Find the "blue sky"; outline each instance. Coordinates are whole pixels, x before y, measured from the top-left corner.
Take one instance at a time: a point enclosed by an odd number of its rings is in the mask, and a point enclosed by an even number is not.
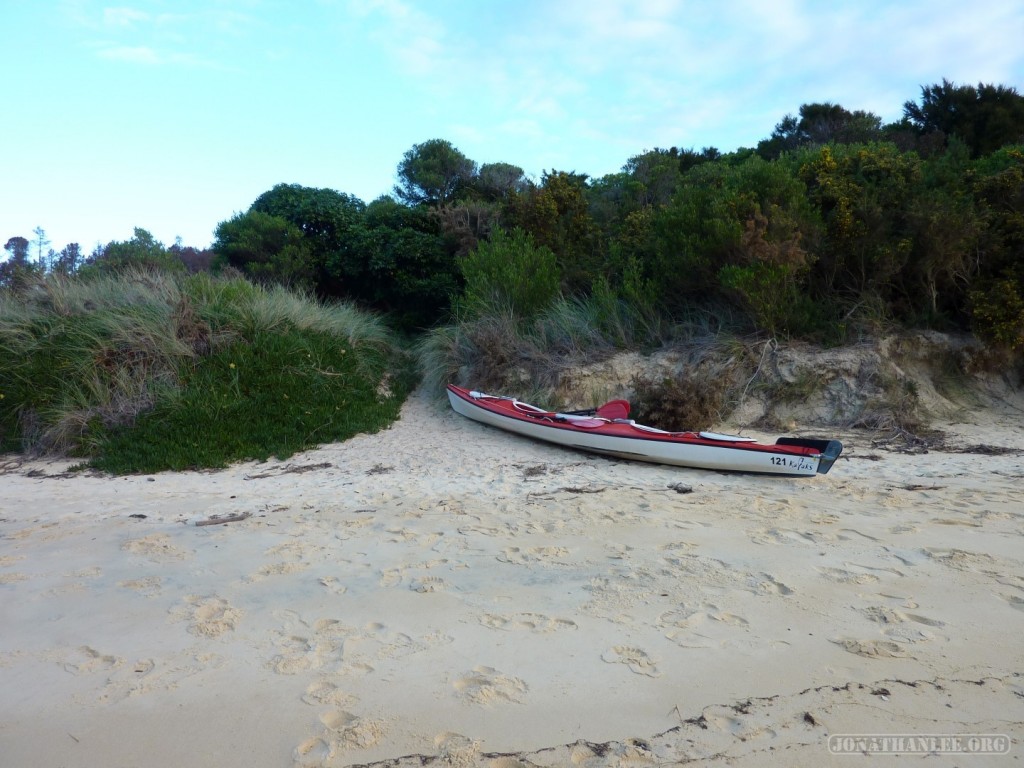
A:
[[[168,245],[180,236],[186,245],[208,246],[217,223],[247,209],[258,195],[281,182],[336,189],[369,201],[392,190],[401,156],[416,143],[445,138],[477,163],[506,162],[519,165],[535,180],[546,170],[576,171],[598,177],[619,171],[628,158],[652,147],[718,148],[725,153],[767,138],[777,123],[805,103],[829,101],[896,121],[905,101],[919,99],[921,86],[942,82],[1003,84],[1024,92],[1024,3],[1019,0],[775,0],[515,0],[41,0],[0,0],[0,243],[41,226],[55,251],[75,241],[88,253],[98,243],[129,239],[140,226]]]

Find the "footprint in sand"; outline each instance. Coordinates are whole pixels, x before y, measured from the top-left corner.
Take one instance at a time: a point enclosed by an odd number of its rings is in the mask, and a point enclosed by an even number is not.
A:
[[[362,632],[352,634],[347,640],[345,646],[345,655],[352,660],[367,661],[375,661],[405,657],[422,652],[435,647],[451,643],[454,639],[449,635],[437,632],[415,638],[403,632],[393,632],[384,624],[377,622],[371,622],[364,627]],[[367,665],[368,671],[374,669]]]
[[[140,659],[130,664],[121,665],[110,677],[98,700],[104,703],[114,703],[133,697],[159,691],[175,690],[181,682],[205,671],[223,666],[224,657],[214,654],[199,654],[185,658],[176,656],[159,659]]]
[[[697,546],[694,543],[686,541],[677,541],[665,544],[659,547],[660,550],[671,555],[679,555],[688,553]],[[628,546],[624,548],[627,552],[632,551],[633,548]]]
[[[471,534],[477,534],[492,537],[508,536],[510,532],[507,528],[502,528],[479,525],[468,525],[457,528],[458,533],[467,536]]]
[[[339,578],[332,576],[321,577],[318,581],[320,584],[328,589],[332,594],[339,595],[343,594],[347,592],[347,587]]]
[[[664,636],[682,648],[728,647],[738,635],[737,630],[744,630],[749,626],[749,622],[741,616],[720,610],[717,606],[709,603],[703,603],[696,609],[688,608],[684,606],[661,614],[656,624],[670,629]]]
[[[144,557],[157,562],[167,562],[184,560],[193,554],[174,545],[169,535],[165,533],[157,533],[137,539],[130,539],[122,545],[121,550]]]
[[[278,674],[291,675],[310,669],[318,669],[328,664],[339,662],[343,659],[345,643],[354,636],[355,630],[337,619],[324,618],[309,623],[290,610],[274,614],[285,620],[284,627],[277,632],[278,638],[275,644],[276,653],[267,664]]]
[[[442,578],[431,576],[424,576],[413,579],[410,585],[411,590],[421,593],[431,593],[443,591],[447,589],[447,584]]]
[[[945,622],[918,614],[906,613],[884,606],[872,606],[860,611],[871,620],[881,624],[896,624],[904,622],[911,622],[931,627],[945,627]],[[893,599],[903,599],[898,596]],[[915,605],[913,602],[908,604]]]
[[[889,533],[893,534],[916,533],[920,530],[919,526],[911,524],[899,524],[889,528]]]
[[[776,730],[766,725],[756,722],[756,716],[750,717],[749,707],[740,706],[734,707],[710,706],[703,711],[702,715],[707,726],[731,735],[743,742],[748,742],[759,739],[775,739],[778,734]],[[739,715],[747,715],[746,719]]]
[[[294,573],[306,570],[310,564],[305,562],[284,561],[265,565],[260,568],[256,573],[251,575],[244,580],[248,583],[255,583],[269,577]]]
[[[158,576],[150,576],[143,578],[119,581],[118,586],[124,588],[133,590],[146,597],[154,597],[160,594],[162,586],[162,578]]]
[[[362,677],[376,672],[375,667],[365,662],[359,661],[347,662],[339,666],[337,670],[337,674],[349,677]]]
[[[547,521],[536,521],[531,520],[523,522],[523,532],[529,534],[551,534],[561,530],[565,527],[565,522],[561,520]]]
[[[355,748],[364,749],[378,744],[386,732],[382,721],[360,717],[347,711],[338,709],[332,709],[321,713],[319,720],[327,730],[331,745],[347,749]]]
[[[943,622],[917,614],[909,614],[884,606],[871,606],[860,611],[870,620],[886,627],[884,634],[893,641],[911,644],[930,640],[934,638],[933,634],[917,625],[938,627],[945,626]]]
[[[894,641],[871,640],[858,640],[850,638],[838,638],[830,640],[848,652],[869,658],[900,658],[906,655],[900,645]]]
[[[406,657],[426,650],[431,646],[428,642],[415,640],[408,634],[399,632],[392,634],[382,635],[380,639],[380,646],[375,657],[380,660]]]
[[[577,624],[570,620],[550,617],[540,614],[524,612],[510,615],[485,614],[479,618],[480,623],[484,626],[494,629],[506,631],[527,631],[539,634],[543,634],[564,629],[577,629]]]
[[[827,580],[837,583],[860,584],[874,583],[879,581],[879,577],[872,574],[864,573],[857,573],[843,568],[823,567],[817,567],[816,570]]]
[[[232,607],[225,599],[215,596],[204,597],[196,595],[191,595],[184,598],[185,606],[171,609],[171,620],[190,622],[188,630],[191,634],[203,637],[215,638],[235,629],[243,614],[241,610]]]
[[[316,643],[304,636],[290,635],[279,638],[276,647],[278,652],[269,662],[270,668],[279,675],[294,675],[311,668],[318,668],[321,664]]]
[[[771,528],[751,533],[750,540],[756,544],[777,544],[781,545],[794,543],[808,545],[816,545],[826,541],[833,541],[835,536],[808,531],[801,531],[789,529]]]
[[[870,620],[876,623],[886,625],[891,625],[900,623],[906,620],[904,615],[894,609],[884,606],[871,606],[859,610],[864,615]]]
[[[923,553],[932,560],[948,567],[961,571],[988,573],[993,571],[1004,572],[1011,570],[1010,568],[1002,567],[1002,563],[990,555],[983,553],[975,553],[958,549],[923,548]]]
[[[767,594],[774,594],[786,596],[794,594],[794,590],[779,581],[769,574],[761,574],[760,577],[751,577],[751,585],[756,593]]]
[[[124,663],[124,659],[110,654],[104,654],[88,646],[81,646],[73,652],[63,665],[65,670],[76,675],[87,674],[115,669]]]
[[[293,755],[295,765],[314,767],[323,766],[325,762],[331,759],[334,755],[331,745],[321,737],[312,737],[299,744],[295,749]]]
[[[728,612],[722,611],[714,604],[704,603],[695,610],[691,610],[684,607],[663,613],[659,618],[657,623],[662,626],[667,626],[685,628],[693,628],[704,624],[709,620],[723,624],[738,627],[745,627],[749,625],[748,621],[742,617]]]
[[[570,551],[564,547],[547,546],[549,547],[536,547],[524,549],[517,547],[510,547],[503,550],[501,554],[496,556],[499,561],[512,564],[523,565],[535,563],[543,565],[565,565]]]
[[[601,655],[602,660],[608,663],[617,663],[626,665],[632,672],[651,677],[656,677],[660,676],[656,661],[645,650],[629,646],[615,646]]]
[[[352,706],[357,700],[355,696],[347,693],[336,684],[326,679],[320,679],[310,684],[302,698],[305,703],[313,705],[328,705],[342,709]]]
[[[528,690],[527,684],[519,678],[502,674],[494,668],[486,666],[477,666],[470,672],[455,680],[453,686],[458,695],[475,704],[486,706],[504,702],[520,703]]]
[[[461,734],[449,731],[445,731],[435,736],[433,741],[437,756],[440,765],[449,766],[469,766],[478,764],[480,760],[480,743]]]

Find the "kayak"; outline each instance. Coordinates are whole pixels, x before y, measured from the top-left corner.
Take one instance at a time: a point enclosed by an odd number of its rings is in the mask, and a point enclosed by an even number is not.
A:
[[[566,447],[620,458],[701,469],[794,476],[810,476],[827,473],[842,452],[842,444],[839,440],[789,437],[778,438],[774,444],[762,443],[748,437],[710,432],[671,432],[639,424],[628,418],[630,405],[626,400],[614,400],[592,410],[563,413],[547,411],[511,397],[491,395],[448,384],[447,391],[451,406],[459,414],[481,423],[531,438]]]

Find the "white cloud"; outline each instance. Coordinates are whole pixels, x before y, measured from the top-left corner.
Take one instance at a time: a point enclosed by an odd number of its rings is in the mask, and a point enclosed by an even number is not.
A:
[[[148,13],[137,9],[126,7],[109,7],[103,9],[103,20],[105,25],[116,27],[129,27],[133,26],[138,22],[142,22],[149,21],[150,17]]]

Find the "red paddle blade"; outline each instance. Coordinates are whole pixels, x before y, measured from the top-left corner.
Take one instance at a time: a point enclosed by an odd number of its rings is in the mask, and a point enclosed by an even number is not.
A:
[[[612,420],[619,419],[627,419],[630,409],[630,405],[628,401],[624,400],[613,400],[599,407],[596,411],[595,415],[604,419]]]

